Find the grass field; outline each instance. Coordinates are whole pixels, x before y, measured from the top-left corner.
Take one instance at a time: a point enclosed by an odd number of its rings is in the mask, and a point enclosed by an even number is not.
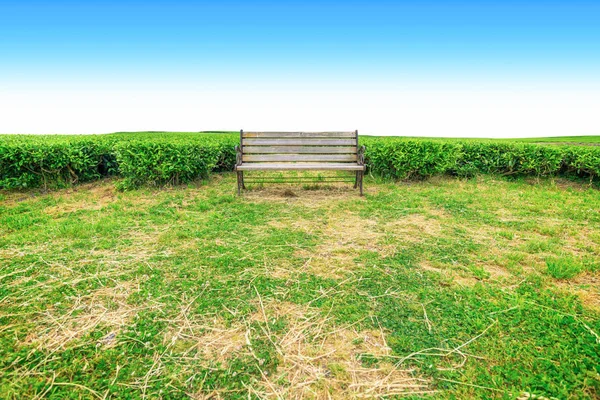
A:
[[[365,198],[348,187],[272,186],[251,190],[241,197],[234,196],[235,175],[226,172],[186,187],[118,192],[112,179],[47,193],[32,191],[0,193],[0,392],[3,398],[290,398],[416,397],[431,394],[436,398],[527,398],[527,394],[567,398],[597,398],[600,394],[600,195],[597,189],[561,180],[505,180],[487,176],[468,180],[442,177],[420,182],[394,183],[367,178]]]
[[[528,138],[495,139],[475,138],[448,138],[440,137],[434,138],[412,137],[416,139],[440,140],[453,142],[454,141],[477,141],[500,142],[509,142],[532,143],[545,144],[568,145],[600,145],[600,135],[596,136],[589,135],[591,136],[572,136],[550,137]]]
[[[478,138],[462,138],[432,137],[423,137],[403,136],[399,135],[394,137],[399,137],[430,140],[435,139],[450,141],[479,140],[492,141],[501,141],[531,143],[579,144],[600,144],[600,135],[547,137],[531,138],[494,139]],[[197,136],[199,134],[205,135],[206,134],[233,135],[237,138],[240,131],[214,131],[192,132],[175,132],[149,131],[147,132],[117,132],[100,135],[104,137],[108,136],[121,138],[160,137],[166,136],[173,137]],[[43,137],[50,140],[54,140],[91,137],[89,135],[62,135],[58,134],[52,135],[44,135],[0,134],[0,141],[26,141]],[[373,135],[368,132],[360,132],[361,138],[378,137],[388,137]]]
[[[513,140],[522,142],[535,143],[544,143],[567,144],[589,144],[600,145],[600,136],[567,136],[563,137],[558,137],[536,138],[514,139]]]

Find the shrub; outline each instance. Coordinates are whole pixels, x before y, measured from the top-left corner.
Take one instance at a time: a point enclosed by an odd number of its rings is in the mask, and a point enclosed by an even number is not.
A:
[[[461,153],[461,148],[460,144],[445,142],[421,140],[408,140],[386,139],[381,138],[369,141],[365,154],[365,161],[369,170],[384,177],[399,179],[421,179],[436,175],[445,173],[456,164],[457,159]]]
[[[110,135],[70,136],[61,136],[7,135],[0,138],[0,189],[60,186],[97,179],[106,176],[119,174],[125,178],[122,186],[129,187],[144,184],[156,185],[187,182],[198,177],[204,177],[212,170],[224,171],[233,169],[235,162],[235,154],[234,147],[236,136],[232,135],[189,133],[119,133]]]
[[[461,154],[451,172],[460,176],[470,176],[480,173],[486,174],[546,176],[555,174],[561,170],[563,158],[563,152],[560,147],[555,147],[513,143],[494,143],[493,142],[463,142]]]
[[[596,178],[600,177],[600,147],[585,147],[581,146],[577,147],[573,146],[563,147],[563,169],[565,173],[575,173],[581,176],[587,177],[591,181]]]
[[[96,179],[114,172],[116,166],[111,162],[110,151],[110,146],[107,142],[93,139],[81,140],[76,139],[62,142],[46,143],[42,140],[36,140],[29,142],[0,143],[0,188],[17,188],[59,186]]]
[[[119,175],[125,178],[121,186],[177,184],[205,177],[212,171],[232,171],[235,164],[234,145],[238,143],[238,134],[206,133],[139,132],[135,133],[117,133],[108,135],[76,136],[55,135],[51,136],[13,135],[0,136],[0,189],[59,186],[96,179],[110,175]],[[477,140],[447,140],[437,139],[362,137],[360,141],[366,145],[365,161],[370,172],[391,179],[423,179],[434,175],[449,174],[467,177],[479,174],[498,174],[508,176],[545,176],[562,175],[583,177],[592,181],[600,176],[600,147],[539,145],[505,141]]]
[[[214,145],[219,146],[219,156],[215,166],[214,165],[213,171],[217,172],[226,171],[231,171],[235,168],[236,158],[235,145],[238,141],[224,140],[219,143]]]
[[[189,182],[195,179],[207,177],[209,173],[218,163],[221,157],[221,146],[214,144],[203,144],[190,142],[146,141],[132,141],[116,144],[114,149],[121,174],[125,179],[122,184],[123,189],[143,185],[152,185],[177,184]]]

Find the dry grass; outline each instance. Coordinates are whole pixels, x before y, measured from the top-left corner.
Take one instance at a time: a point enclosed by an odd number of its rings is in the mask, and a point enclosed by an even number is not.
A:
[[[255,391],[267,398],[311,398],[318,399],[367,397],[372,398],[410,392],[428,392],[428,381],[415,377],[411,371],[397,369],[390,363],[381,363],[376,367],[364,367],[360,360],[361,355],[367,354],[377,357],[384,357],[390,355],[390,350],[385,340],[385,333],[381,330],[369,330],[357,331],[353,326],[339,327],[332,326],[317,310],[289,303],[267,303],[251,318],[267,322],[272,319],[286,318],[287,328],[284,333],[267,332],[281,359],[281,364],[273,377],[265,376]]]
[[[310,208],[320,208],[327,204],[354,199],[360,201],[365,201],[365,197],[360,197],[357,189],[353,189],[352,184],[330,184],[321,186],[319,190],[305,190],[299,185],[289,185],[275,184],[262,187],[253,187],[249,190],[244,191],[242,195],[245,199],[254,202],[283,202],[297,205],[301,205]],[[373,191],[368,191],[369,195],[375,193],[377,189],[374,188]]]
[[[261,398],[294,399],[328,399],[373,398],[397,394],[420,393],[430,393],[429,381],[415,376],[414,371],[398,369],[391,362],[380,362],[377,367],[365,367],[361,361],[361,356],[366,354],[377,357],[384,357],[390,355],[383,330],[356,330],[354,326],[338,327],[331,324],[330,319],[311,307],[282,302],[264,302],[257,305],[259,310],[240,323],[227,327],[220,321],[214,321],[213,325],[202,324],[181,329],[177,335],[169,335],[169,341],[185,340],[189,352],[196,348],[201,359],[210,359],[226,363],[232,355],[243,353],[255,358],[262,365],[251,344],[253,334],[264,335],[275,346],[280,365],[274,373],[263,372],[261,380],[249,386],[247,390]],[[270,331],[269,322],[285,319],[286,329],[276,332]],[[222,393],[196,393],[195,398],[221,398]],[[256,331],[251,327],[253,323],[259,323],[261,331]],[[195,330],[201,330],[202,334],[188,334]]]
[[[390,235],[392,238],[401,242],[420,242],[429,236],[439,236],[442,231],[442,225],[438,218],[432,217],[434,218],[421,214],[410,214],[384,224],[384,228],[383,228],[386,234]]]
[[[288,218],[284,219],[280,218],[280,219],[269,221],[268,224],[270,226],[279,229],[290,229],[302,231],[309,234],[313,234],[318,232],[320,230],[321,226],[313,220],[301,218]]]
[[[432,265],[428,261],[424,261],[419,264],[420,268],[427,271],[438,273],[447,279],[454,282],[460,286],[464,286],[471,287],[475,285],[478,281],[476,278],[462,274],[446,266],[440,265],[439,268]]]
[[[61,195],[55,194],[55,197],[59,203],[59,205],[47,207],[44,212],[52,216],[59,216],[67,213],[85,210],[86,211],[95,211],[100,210],[107,205],[112,203],[118,200],[118,195],[113,185],[100,185],[96,182],[91,184],[86,184],[69,189]],[[83,192],[83,196],[78,196],[78,192]],[[91,192],[92,196],[88,196]]]
[[[326,215],[326,223],[312,228],[320,232],[322,240],[314,249],[297,251],[296,255],[307,260],[303,266],[303,270],[319,276],[334,278],[341,278],[347,274],[361,269],[362,265],[354,260],[364,251],[376,251],[385,257],[393,252],[393,248],[380,245],[379,242],[383,235],[382,231],[378,227],[377,221],[362,218],[355,214],[346,212],[342,213],[338,211],[329,211]]]
[[[181,357],[185,357],[192,352],[198,360],[211,360],[212,362],[225,363],[236,354],[240,353],[246,345],[246,330],[241,326],[230,327],[222,319],[218,318],[208,320],[203,323],[195,323],[180,314],[179,323],[169,328],[165,334],[163,342],[170,347],[186,348]]]
[[[118,388],[134,389],[132,398],[155,398],[179,395],[210,399],[247,396],[288,399],[370,398],[432,393],[450,370],[457,370],[462,377],[436,395],[461,398],[502,392],[513,365],[531,365],[538,353],[552,360],[566,360],[589,354],[577,348],[580,322],[588,332],[597,332],[594,319],[600,309],[599,274],[588,269],[569,279],[557,280],[548,274],[545,258],[566,255],[591,261],[600,250],[600,237],[583,204],[554,214],[548,210],[534,214],[542,200],[530,201],[512,189],[515,205],[493,197],[494,186],[438,179],[423,183],[372,185],[366,194],[381,191],[383,195],[360,198],[350,184],[309,191],[297,186],[274,186],[245,192],[241,198],[234,198],[234,176],[218,177],[214,185],[117,193],[111,183],[46,194],[57,199],[35,198],[15,213],[15,227],[24,212],[40,218],[32,227],[51,234],[30,235],[26,228],[15,228],[0,249],[0,262],[9,267],[0,272],[0,284],[9,290],[0,299],[0,317],[9,322],[0,328],[5,344],[31,352],[43,352],[41,363],[25,360],[15,369],[1,371],[15,381],[15,393],[37,394],[30,389],[35,383],[48,393],[61,386],[107,397],[128,395]],[[553,304],[545,295],[562,299],[575,293],[587,310],[576,315],[576,323],[564,327],[543,313],[529,313],[522,326],[511,327],[507,314],[518,307],[490,288],[500,288],[518,299],[515,287],[531,277],[530,283],[551,289],[535,292],[541,304]],[[73,349],[90,351],[110,367],[111,385],[89,374],[81,374],[78,383],[67,383],[71,368],[68,360]],[[481,335],[463,342],[465,329],[478,332],[491,316],[496,326],[470,354],[464,347]],[[113,227],[100,226],[98,234],[77,238],[80,229],[67,229],[83,222],[98,223],[100,217]],[[524,353],[511,344],[535,339],[542,337],[534,355]],[[452,310],[474,299],[482,303],[465,319]],[[543,347],[549,333],[566,332],[556,340],[564,350],[554,352],[556,346]],[[439,370],[434,374],[409,370],[408,366],[433,364]],[[312,300],[299,306],[310,293],[331,297],[325,302]],[[68,355],[57,366],[56,382],[47,362]],[[396,316],[378,312],[399,306],[407,314]],[[249,208],[262,210],[246,222],[241,213]],[[374,284],[352,285],[369,272]],[[68,218],[74,210],[101,210]],[[457,291],[456,304],[446,304],[450,292]],[[141,306],[132,303],[139,301],[138,283],[145,296]],[[476,385],[484,380],[498,383],[491,388]],[[6,194],[10,204],[24,194]],[[241,219],[247,232],[235,235]],[[126,355],[127,369],[114,353]],[[416,290],[413,278],[428,283]],[[487,371],[490,364],[502,369],[500,373]],[[574,372],[564,364],[560,374]],[[523,388],[511,381],[510,391]],[[131,343],[143,344],[133,353]],[[65,236],[51,238],[53,230]],[[210,233],[198,236],[201,227]]]
[[[123,282],[113,287],[104,287],[86,295],[75,297],[73,306],[66,312],[57,313],[52,310],[48,310],[42,313],[37,321],[34,329],[26,336],[25,343],[35,345],[39,348],[52,350],[63,349],[69,346],[71,341],[84,336],[97,328],[101,328],[106,334],[101,344],[112,345],[116,342],[120,329],[128,324],[138,310],[127,302],[129,296],[135,288],[134,284],[130,282]]]
[[[293,399],[329,399],[374,398],[396,394],[421,393],[431,393],[430,381],[416,376],[414,371],[400,369],[391,362],[382,361],[377,366],[367,367],[360,361],[363,355],[385,358],[392,353],[386,342],[384,330],[358,330],[356,324],[337,326],[332,323],[333,318],[308,305],[299,305],[287,302],[264,301],[257,291],[259,300],[254,313],[229,324],[219,317],[194,316],[190,311],[195,298],[181,300],[178,316],[165,321],[169,324],[163,339],[166,349],[163,353],[155,353],[155,363],[145,378],[138,379],[137,385],[143,389],[148,377],[159,379],[161,374],[161,366],[166,358],[177,359],[183,370],[190,373],[200,365],[210,370],[218,367],[227,368],[228,363],[241,356],[254,357],[259,367],[264,364],[253,347],[254,338],[266,338],[274,347],[279,363],[277,369],[272,374],[262,370],[262,379],[253,382],[247,386],[248,392],[262,398]],[[227,398],[226,392],[215,391],[190,394],[193,399]],[[273,330],[272,322],[285,320],[285,329]]]
[[[578,296],[585,307],[598,311],[600,311],[600,272],[598,271],[594,273],[588,272],[577,276],[568,281],[560,282],[556,282],[556,284],[559,289]]]

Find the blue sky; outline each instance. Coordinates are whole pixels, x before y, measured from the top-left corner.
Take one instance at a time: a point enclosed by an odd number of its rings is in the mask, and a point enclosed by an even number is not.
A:
[[[422,76],[437,79],[445,77],[476,77],[482,79],[536,78],[541,75],[568,80],[597,79],[600,68],[600,1],[580,1],[313,1],[292,2],[276,1],[220,1],[216,2],[169,1],[31,1],[0,2],[0,48],[3,72],[29,78],[49,76],[77,77],[110,76],[125,79],[142,75],[154,79],[176,80],[172,73],[186,79],[202,80],[204,74],[211,76],[228,74],[265,79],[294,75],[310,79],[352,78],[357,76],[383,79]]]
[[[257,1],[14,1],[0,1],[0,89],[13,90],[36,87],[54,90],[59,87],[80,88],[147,88],[166,91],[189,90],[259,90],[263,88],[296,90],[322,88],[347,92],[353,88],[359,91],[451,88],[532,88],[561,91],[597,89],[600,85],[600,1]]]

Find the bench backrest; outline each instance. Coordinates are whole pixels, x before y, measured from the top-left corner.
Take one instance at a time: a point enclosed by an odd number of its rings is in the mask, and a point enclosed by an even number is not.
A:
[[[356,163],[358,159],[358,131],[350,132],[248,132],[240,131],[240,145],[243,163],[268,162],[281,163],[292,162],[325,163],[333,162],[338,163]]]

